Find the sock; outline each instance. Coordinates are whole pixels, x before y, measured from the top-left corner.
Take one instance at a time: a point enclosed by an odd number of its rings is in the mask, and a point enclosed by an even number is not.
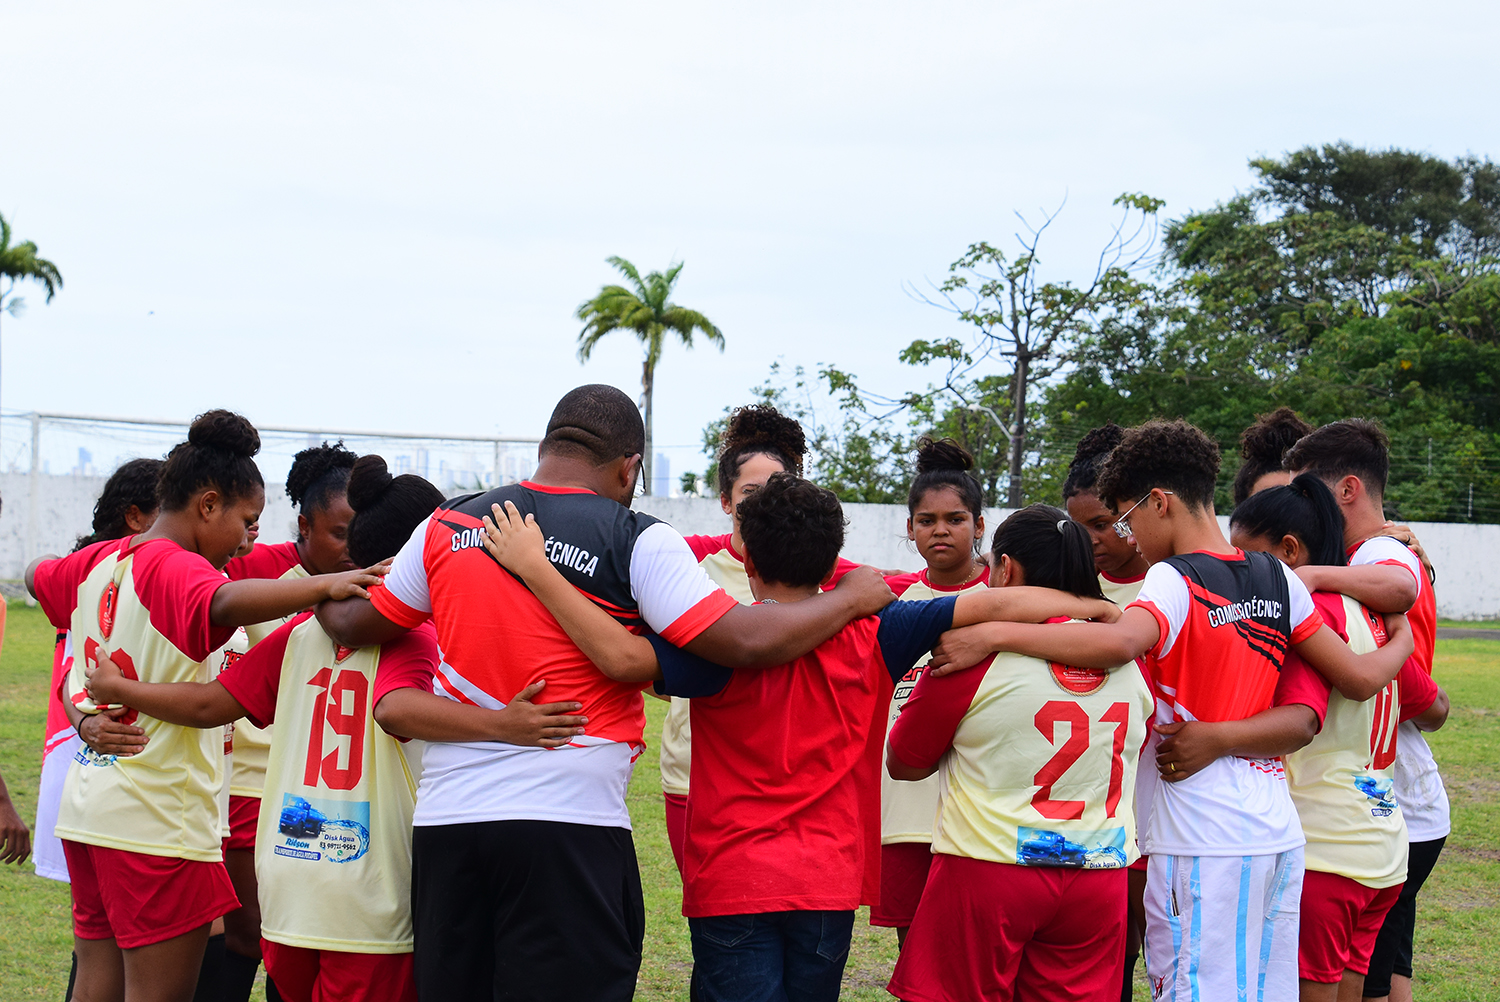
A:
[[[1124,959],[1123,980],[1121,992],[1121,1002],[1132,1002],[1135,970],[1138,959],[1138,954],[1127,954]]]
[[[193,998],[194,1002],[222,1002],[224,986],[225,950],[223,934],[209,937],[205,949],[196,990]]]
[[[71,1002],[76,982],[78,962],[76,952],[73,952],[72,957],[70,974],[66,991],[64,1002]]]
[[[233,951],[224,951],[224,977],[223,998],[224,1002],[246,1002],[249,998],[260,963],[259,958],[248,957]]]

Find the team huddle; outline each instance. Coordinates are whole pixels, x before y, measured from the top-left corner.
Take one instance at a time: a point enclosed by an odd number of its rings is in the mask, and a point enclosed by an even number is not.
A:
[[[76,963],[68,996],[83,1002],[247,998],[262,961],[269,1000],[632,999],[640,971],[646,916],[625,794],[646,733],[645,696],[669,700],[660,752],[663,809],[692,943],[691,998],[714,1002],[838,999],[858,908],[897,933],[901,951],[887,990],[909,1002],[1129,999],[1141,953],[1154,1000],[1410,1000],[1415,897],[1448,835],[1447,796],[1422,734],[1444,724],[1449,700],[1431,678],[1436,606],[1419,543],[1382,515],[1388,443],[1377,425],[1352,419],[1312,429],[1283,408],[1247,429],[1227,539],[1213,511],[1219,447],[1183,421],[1094,429],[1078,446],[1058,507],[1034,503],[987,532],[973,458],[952,441],[921,441],[909,496],[908,535],[926,565],[917,573],[886,573],[841,559],[846,522],[837,497],[802,477],[806,443],[799,423],[762,404],[732,413],[716,461],[727,534],[687,537],[631,507],[645,439],[636,404],[611,386],[571,390],[553,410],[531,480],[449,500],[425,480],[328,444],[301,452],[287,479],[300,534],[286,545],[254,542],[265,497],[255,428],[226,410],[202,414],[165,460],[133,460],[112,476],[76,551],[33,563],[26,582],[58,632],[36,847],[38,873],[71,882]]]

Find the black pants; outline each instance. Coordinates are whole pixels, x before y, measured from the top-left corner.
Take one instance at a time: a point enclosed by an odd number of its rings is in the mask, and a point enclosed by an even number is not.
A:
[[[470,1002],[558,998],[630,1002],[641,962],[645,920],[641,883],[630,830],[547,821],[499,821],[457,825],[416,827],[413,832],[413,881],[414,961],[418,995],[422,1002]]]
[[[1417,895],[1436,863],[1445,842],[1445,837],[1431,841],[1409,843],[1408,876],[1398,899],[1387,914],[1374,946],[1363,992],[1365,997],[1380,998],[1390,994],[1392,973],[1410,978],[1413,972],[1413,943]]]

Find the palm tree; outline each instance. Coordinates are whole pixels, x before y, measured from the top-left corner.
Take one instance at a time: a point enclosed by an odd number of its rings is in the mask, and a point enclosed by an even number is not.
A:
[[[644,348],[641,404],[644,416],[645,438],[643,465],[644,493],[651,494],[653,462],[653,436],[652,421],[654,377],[668,334],[675,333],[686,348],[692,348],[695,330],[723,352],[724,342],[722,332],[701,313],[678,306],[668,300],[684,263],[675,263],[664,273],[651,271],[643,279],[634,265],[625,259],[612,256],[606,261],[628,279],[632,288],[616,285],[605,285],[596,296],[582,304],[575,313],[585,324],[578,338],[578,357],[581,363],[589,359],[595,347],[604,336],[616,330],[632,331]]]
[[[7,312],[16,317],[25,303],[23,298],[14,295],[15,286],[21,279],[29,279],[40,283],[45,287],[47,294],[46,301],[50,304],[56,292],[63,284],[63,280],[55,264],[38,256],[35,242],[27,241],[11,246],[12,228],[4,218],[0,215],[0,278],[9,280],[8,286],[0,286],[0,313]]]

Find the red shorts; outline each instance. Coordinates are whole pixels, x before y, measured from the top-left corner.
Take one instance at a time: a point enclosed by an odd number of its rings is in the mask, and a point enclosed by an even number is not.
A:
[[[366,1002],[417,1002],[412,953],[379,954],[351,953],[294,947],[268,941],[263,938],[261,942],[262,955],[267,973],[282,997],[289,1002],[339,1002],[356,999]]]
[[[969,1002],[976,999],[1009,1002],[1013,999],[1114,999],[1119,998],[1126,922],[1127,879],[1125,869],[1092,870],[1011,865],[935,853],[929,878],[887,990],[908,1002]]]
[[[71,882],[75,935],[84,940],[114,939],[119,948],[131,949],[166,941],[205,925],[240,906],[223,863],[187,860],[174,857],[158,856],[62,840]]]
[[[1387,913],[1399,897],[1402,885],[1378,889],[1368,887],[1347,877],[1320,871],[1306,870],[1301,901],[1299,944],[1299,978],[1316,983],[1338,983],[1346,970],[1367,974],[1376,939]]]
[[[924,889],[932,863],[933,856],[930,843],[911,842],[881,845],[880,900],[871,908],[870,921],[872,926],[903,928],[911,925]]]
[[[232,850],[255,850],[256,836],[261,799],[231,795],[229,799],[230,836],[224,841],[224,848]]]
[[[1128,865],[1128,869],[1144,873],[1148,870],[1148,861],[1149,857],[1143,854],[1135,861]]]
[[[684,856],[687,824],[686,815],[688,798],[684,795],[664,793],[666,827],[671,851],[681,877],[684,867]]]

